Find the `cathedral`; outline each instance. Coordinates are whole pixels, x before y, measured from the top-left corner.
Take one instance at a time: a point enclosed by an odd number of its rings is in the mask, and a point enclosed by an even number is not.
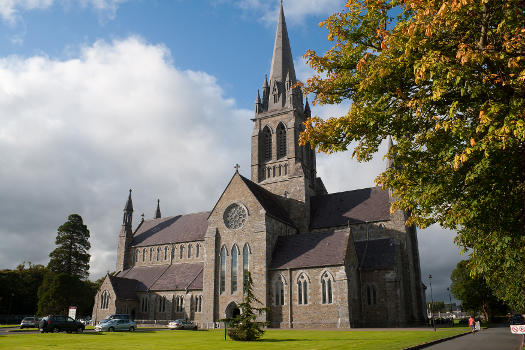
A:
[[[298,88],[283,9],[281,3],[270,72],[256,98],[251,139],[251,178],[242,176],[237,169],[211,211],[163,217],[158,203],[154,220],[141,220],[137,228],[132,228],[133,207],[131,189],[125,206],[117,253],[116,273],[106,277],[96,295],[92,318],[96,323],[111,314],[127,313],[138,322],[164,324],[173,319],[190,319],[201,328],[221,327],[220,319],[235,316],[243,299],[245,271],[251,272],[255,296],[270,310],[259,317],[277,328],[304,328],[402,327],[422,324],[425,319],[425,298],[421,276],[416,228],[405,224],[407,214],[401,211],[389,212],[393,200],[391,192],[375,187],[328,194],[321,178],[317,177],[315,152],[307,146],[299,146],[299,135],[304,129],[303,123],[310,115],[309,101],[303,102],[302,91]]]

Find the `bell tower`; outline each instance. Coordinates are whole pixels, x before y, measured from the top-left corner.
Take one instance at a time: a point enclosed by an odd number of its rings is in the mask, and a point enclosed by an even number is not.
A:
[[[316,167],[315,152],[308,146],[299,146],[299,135],[304,129],[303,122],[311,115],[307,100],[303,106],[303,95],[301,89],[295,86],[297,82],[282,3],[281,4],[275,38],[272,61],[269,78],[265,76],[262,88],[262,99],[259,90],[256,97],[255,106],[254,126],[252,137],[251,179],[268,190],[282,197],[288,206],[290,217],[301,232],[307,232],[309,224],[309,196],[326,192],[321,180],[316,177]]]

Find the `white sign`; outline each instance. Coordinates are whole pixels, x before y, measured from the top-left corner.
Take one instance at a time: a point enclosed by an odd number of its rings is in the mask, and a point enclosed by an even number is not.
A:
[[[525,325],[511,325],[510,328],[512,333],[515,334],[525,334]]]
[[[76,315],[77,307],[75,306],[70,306],[69,308],[69,312],[68,316],[74,319],[76,319]]]

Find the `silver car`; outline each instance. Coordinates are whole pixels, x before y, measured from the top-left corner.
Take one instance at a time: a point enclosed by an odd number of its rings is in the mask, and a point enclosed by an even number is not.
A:
[[[135,322],[131,320],[117,319],[113,319],[99,324],[95,326],[95,331],[99,332],[104,331],[112,332],[115,331],[130,331],[132,332],[136,330],[136,324]]]

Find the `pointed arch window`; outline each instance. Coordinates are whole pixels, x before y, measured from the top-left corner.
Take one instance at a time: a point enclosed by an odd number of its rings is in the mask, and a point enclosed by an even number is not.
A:
[[[285,126],[281,123],[280,123],[277,128],[277,159],[279,159],[285,157],[287,152],[286,149],[286,130]]]
[[[196,258],[199,258],[200,254],[200,244],[197,243],[196,246],[195,252]]]
[[[142,260],[144,263],[146,256],[146,248],[143,248],[142,253]]]
[[[262,135],[262,151],[263,161],[267,161],[272,159],[272,134],[270,129],[267,125],[263,130]]]
[[[324,272],[321,278],[321,286],[322,304],[332,304],[333,302],[333,294],[332,290],[333,286],[333,281],[332,277],[328,272]]]
[[[184,299],[183,296],[176,296],[175,299],[175,311],[178,312],[182,312],[183,310]]]
[[[308,304],[308,288],[309,290],[308,279],[307,277],[303,272],[299,277],[297,281],[298,299],[298,304],[300,305],[304,305]]]
[[[157,250],[156,261],[159,261],[161,256],[161,247],[157,247]]]
[[[223,246],[221,250],[220,257],[220,293],[224,293],[225,291],[225,287],[226,267],[226,258],[227,252],[225,247]]]
[[[192,258],[192,244],[189,244],[188,247],[188,258]]]
[[[197,312],[201,312],[202,310],[202,296],[196,296],[195,298],[195,302],[194,311]]]
[[[231,292],[232,294],[236,292],[237,292],[237,288],[238,268],[238,257],[239,253],[238,249],[236,245],[234,245],[232,249],[231,256],[232,254],[231,261]]]
[[[180,247],[180,259],[183,259],[184,255],[184,247],[182,244]]]
[[[153,258],[153,256],[154,248],[152,247],[150,247],[149,257],[149,261],[151,262]]]
[[[108,291],[106,290],[105,289],[102,293],[101,298],[101,303],[100,308],[103,309],[108,309],[109,307],[109,303],[110,295]]]
[[[148,310],[148,298],[147,296],[143,296],[141,300],[141,311],[143,312],[147,312]]]
[[[165,246],[164,249],[164,260],[167,260],[168,258],[168,246]]]
[[[246,275],[249,270],[249,263],[250,249],[247,243],[246,243],[243,248],[243,291],[245,291],[246,281]]]
[[[275,282],[274,285],[274,305],[281,306],[285,304],[284,297],[284,279],[280,274],[278,278]]]
[[[374,285],[368,285],[367,288],[367,304],[370,305],[376,305],[377,303],[377,294],[376,289]]]
[[[136,249],[135,254],[135,263],[139,262],[139,249]]]

